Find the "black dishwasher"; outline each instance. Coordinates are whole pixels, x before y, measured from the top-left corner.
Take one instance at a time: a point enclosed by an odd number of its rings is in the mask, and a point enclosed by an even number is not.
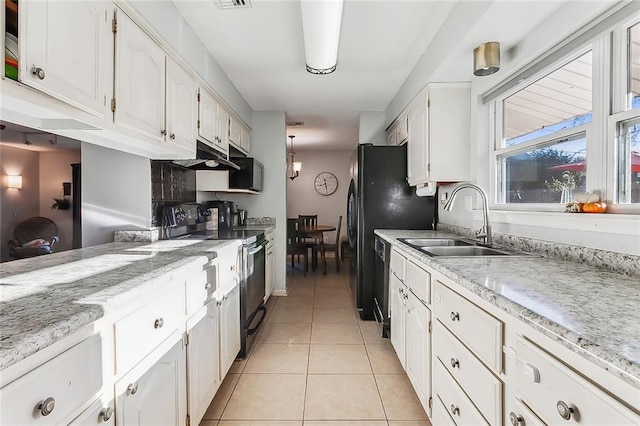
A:
[[[389,332],[390,322],[388,306],[389,300],[389,264],[391,245],[381,238],[375,235],[375,243],[374,248],[376,252],[374,270],[374,317],[381,329],[381,335],[385,338],[389,338]]]

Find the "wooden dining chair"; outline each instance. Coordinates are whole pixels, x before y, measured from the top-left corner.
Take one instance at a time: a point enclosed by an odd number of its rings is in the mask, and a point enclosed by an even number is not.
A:
[[[319,243],[318,239],[315,237],[304,236],[302,239],[302,242],[305,246],[307,251],[311,248],[313,261],[312,263],[314,270],[317,264],[318,247]],[[317,215],[299,215],[298,218],[300,222],[300,226],[304,228],[316,227],[318,223],[318,219]]]
[[[287,255],[291,255],[291,261],[292,269],[295,265],[295,256],[303,255],[304,261],[304,275],[305,277],[308,270],[308,250],[306,246],[302,241],[299,229],[300,220],[296,218],[287,218]]]
[[[339,217],[338,224],[336,230],[336,236],[333,244],[324,244],[325,252],[329,252],[333,251],[336,263],[336,271],[340,273],[340,265],[341,259],[339,255],[340,245],[340,237],[341,225],[343,216],[341,214]]]

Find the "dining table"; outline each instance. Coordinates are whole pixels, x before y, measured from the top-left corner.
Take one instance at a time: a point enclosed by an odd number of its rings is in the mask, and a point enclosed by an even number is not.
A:
[[[323,275],[327,275],[327,264],[325,256],[324,237],[324,233],[334,231],[336,230],[336,226],[330,225],[309,225],[301,227],[298,230],[302,238],[315,238],[318,242],[317,246],[312,246],[312,269],[317,270],[317,251],[320,250],[323,271]]]

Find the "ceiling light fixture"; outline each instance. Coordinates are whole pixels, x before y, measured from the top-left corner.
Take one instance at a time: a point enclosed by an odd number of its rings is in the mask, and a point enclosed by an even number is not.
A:
[[[291,143],[291,147],[288,153],[289,158],[288,160],[287,171],[286,176],[293,181],[294,179],[298,177],[302,167],[302,162],[294,161],[294,155],[295,153],[293,149],[294,145],[294,141],[295,135],[291,135],[289,136]]]
[[[336,68],[343,8],[343,0],[301,0],[301,9],[306,65],[306,69],[309,73],[322,75],[334,72]]]
[[[474,75],[479,76],[485,76],[490,75],[496,72],[500,69],[500,44],[497,42],[488,42],[481,44],[474,49],[473,56]]]

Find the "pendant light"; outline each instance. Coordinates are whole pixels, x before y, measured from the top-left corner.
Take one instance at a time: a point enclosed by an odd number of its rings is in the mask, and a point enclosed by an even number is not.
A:
[[[302,167],[302,163],[294,160],[294,141],[295,135],[291,135],[289,136],[291,143],[290,151],[288,153],[289,158],[288,161],[287,173],[286,174],[289,179],[293,180],[298,177]]]

